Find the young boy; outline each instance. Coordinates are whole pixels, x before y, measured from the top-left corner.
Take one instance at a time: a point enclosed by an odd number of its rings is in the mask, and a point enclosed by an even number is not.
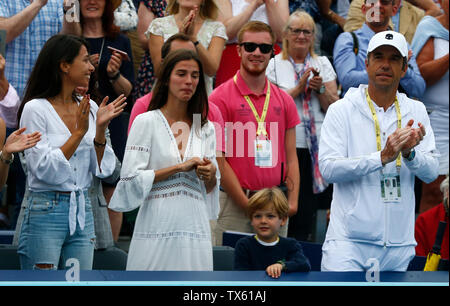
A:
[[[278,235],[281,226],[283,226],[287,223],[289,205],[286,198],[282,191],[275,187],[273,188],[266,188],[259,191],[250,198],[247,212],[256,235],[242,238],[238,241],[235,247],[234,270],[265,270],[270,277],[277,278],[281,275],[281,271],[290,272],[306,272],[311,270],[309,261],[304,255],[300,244],[297,240],[290,238],[285,238]]]

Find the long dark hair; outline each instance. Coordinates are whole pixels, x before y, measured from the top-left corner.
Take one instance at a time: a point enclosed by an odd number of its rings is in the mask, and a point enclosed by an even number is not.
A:
[[[62,81],[60,65],[63,62],[71,64],[79,53],[83,44],[88,50],[88,42],[81,37],[72,35],[57,34],[51,37],[44,45],[40,52],[26,85],[24,96],[20,107],[18,111],[18,122],[20,122],[20,118],[25,104],[32,99],[46,98],[47,99],[57,96],[62,91]],[[73,92],[73,98],[77,101],[77,96]]]
[[[169,82],[171,74],[176,64],[181,61],[190,60],[195,60],[199,67],[199,82],[193,95],[189,101],[187,111],[190,118],[192,118],[194,114],[201,114],[201,127],[206,123],[209,109],[208,104],[208,98],[205,84],[203,68],[200,60],[197,54],[191,50],[181,49],[179,50],[171,51],[164,60],[160,71],[156,85],[153,90],[152,99],[148,109],[149,111],[159,109],[167,103],[169,90]]]
[[[106,38],[113,39],[115,39],[120,33],[120,28],[114,24],[114,12],[113,5],[112,1],[108,0],[105,0],[105,6],[103,14],[101,18],[102,22],[102,27]],[[81,13],[81,9],[80,11],[80,24],[82,29],[83,29],[84,19],[83,15]]]

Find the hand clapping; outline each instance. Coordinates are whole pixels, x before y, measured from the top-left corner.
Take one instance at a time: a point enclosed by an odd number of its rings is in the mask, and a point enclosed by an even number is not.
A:
[[[23,127],[15,131],[7,138],[4,146],[2,150],[4,153],[9,154],[22,151],[30,148],[36,145],[36,143],[40,141],[41,137],[41,132],[34,132],[30,134],[23,134],[27,127]]]
[[[118,116],[122,113],[124,109],[127,104],[125,95],[122,94],[116,99],[111,103],[107,104],[109,97],[105,97],[102,102],[99,106],[97,113],[97,128],[104,130],[106,129],[110,121],[114,118]]]

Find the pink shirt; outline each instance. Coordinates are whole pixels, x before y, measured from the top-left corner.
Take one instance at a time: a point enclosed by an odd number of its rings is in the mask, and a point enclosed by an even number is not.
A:
[[[216,104],[220,110],[225,123],[226,137],[226,159],[237,176],[242,187],[251,190],[259,190],[263,188],[280,185],[283,166],[283,181],[286,173],[285,134],[287,129],[294,128],[300,121],[293,98],[275,85],[270,83],[271,89],[269,105],[265,121],[265,125],[268,136],[272,143],[272,167],[263,167],[255,166],[254,149],[254,142],[256,138],[257,121],[250,107],[244,98],[245,94],[249,96],[259,115],[261,117],[267,91],[267,82],[263,94],[255,95],[248,87],[238,71],[236,83],[232,78],[215,89],[209,97],[210,102]]]
[[[210,102],[209,105],[208,120],[212,122],[214,125],[216,136],[216,151],[225,152],[224,122],[220,111],[217,106]],[[152,97],[152,91],[136,101],[132,109],[130,116],[128,130],[128,134],[129,134],[132,124],[135,119],[138,115],[147,111],[151,101]]]
[[[17,128],[17,113],[20,106],[20,99],[16,91],[10,83],[9,86],[8,91],[3,99],[4,100],[0,100],[0,116],[4,119],[6,127],[11,128]]]

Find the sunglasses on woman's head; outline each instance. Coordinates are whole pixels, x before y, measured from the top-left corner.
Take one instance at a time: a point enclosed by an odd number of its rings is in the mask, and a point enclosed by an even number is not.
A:
[[[251,42],[244,42],[239,44],[240,46],[244,46],[245,51],[248,52],[253,52],[257,49],[255,48],[259,48],[260,52],[264,54],[268,54],[268,53],[272,52],[273,46],[270,44],[259,44]]]

